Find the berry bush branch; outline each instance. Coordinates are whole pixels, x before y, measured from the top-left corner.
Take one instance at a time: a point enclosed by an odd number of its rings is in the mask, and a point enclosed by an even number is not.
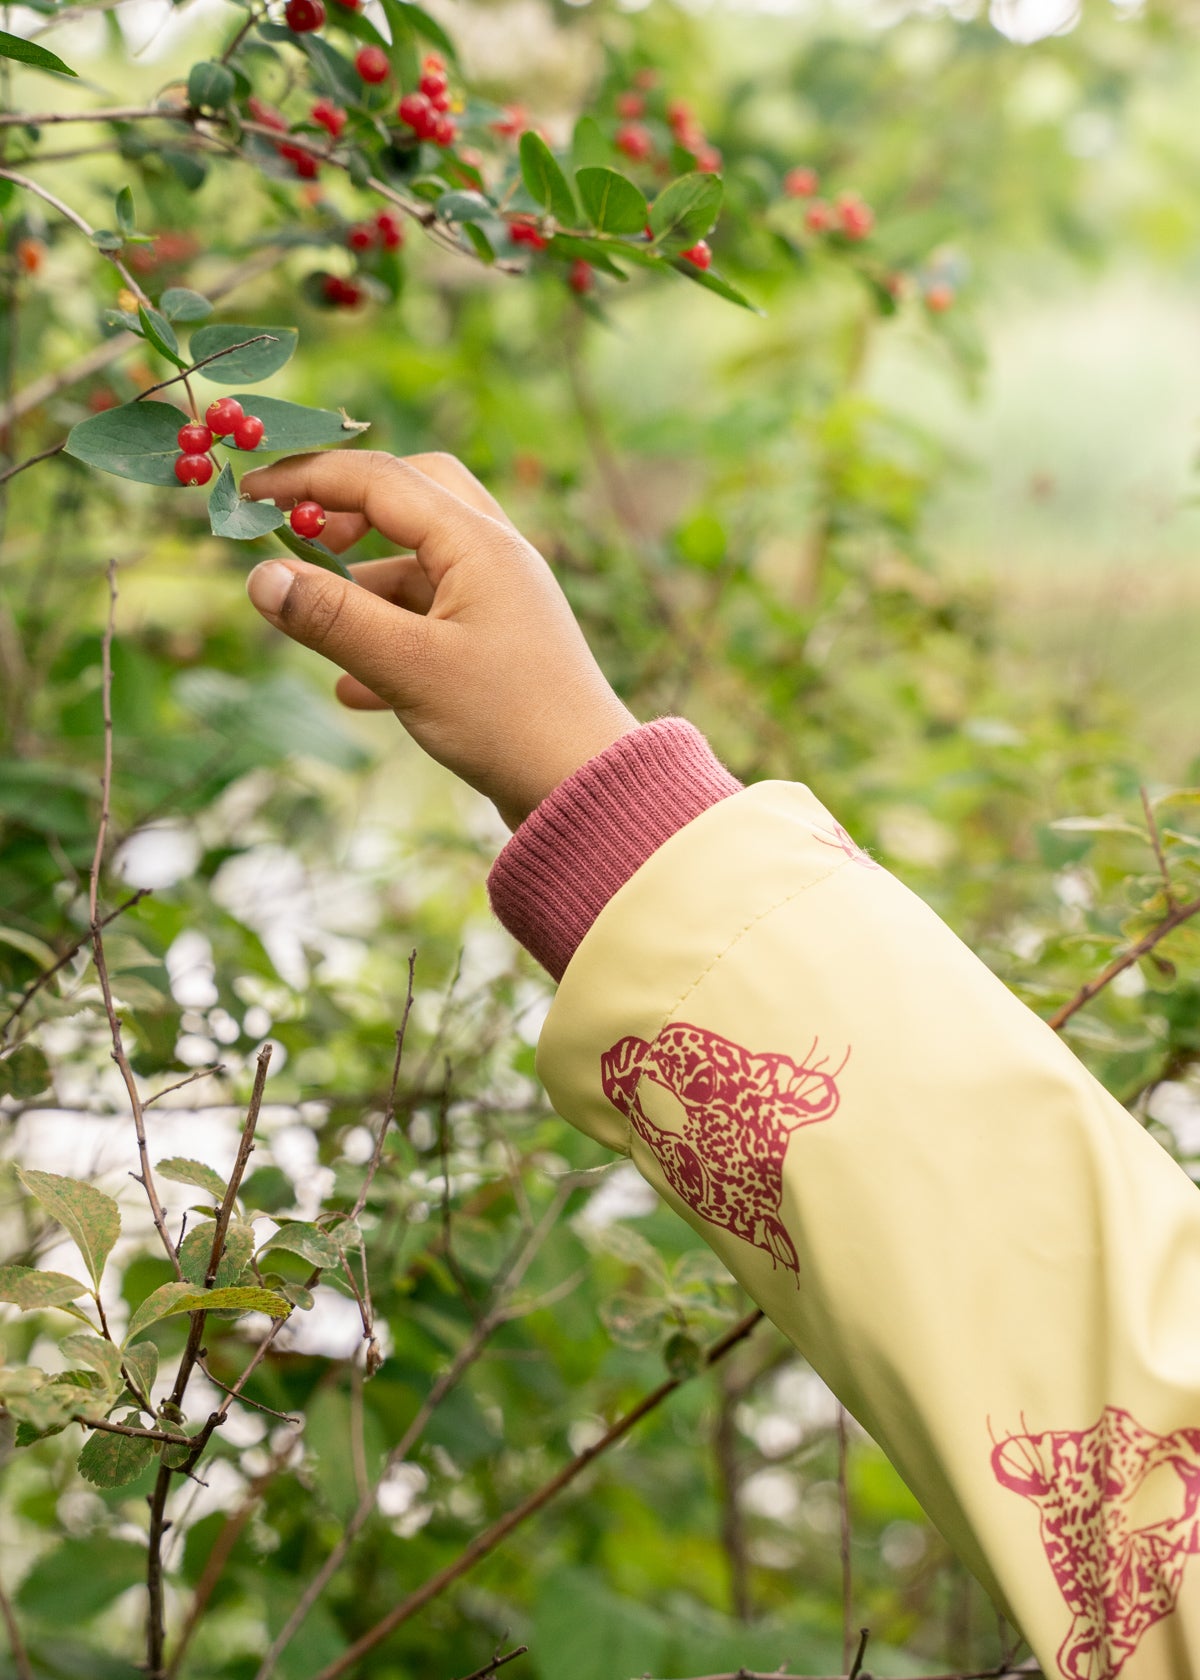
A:
[[[1047,1024],[1057,1031],[1075,1014],[1107,987],[1117,976],[1145,956],[1172,932],[1200,912],[1200,897],[1173,908],[1170,914],[1126,951],[1112,961],[1092,980],[1084,984],[1073,997],[1048,1018]]]
[[[6,168],[0,168],[0,179],[7,180],[40,198],[93,242],[96,230],[78,213],[56,196],[27,176]],[[115,251],[104,251],[103,255],[111,262],[127,288],[143,303],[148,303],[149,299],[137,281],[123,264]]]

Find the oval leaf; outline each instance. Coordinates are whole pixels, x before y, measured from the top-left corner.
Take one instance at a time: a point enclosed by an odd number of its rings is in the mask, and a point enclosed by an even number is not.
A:
[[[158,1347],[151,1341],[145,1340],[126,1350],[124,1354],[125,1369],[142,1396],[149,1399],[157,1375],[159,1360]]]
[[[254,1250],[254,1236],[252,1226],[238,1221],[231,1221],[226,1231],[224,1248],[215,1275],[215,1286],[222,1287],[234,1283],[242,1274],[249,1262]],[[205,1221],[186,1235],[179,1249],[179,1260],[185,1279],[203,1288],[210,1262],[214,1232],[213,1222]]]
[[[123,1381],[121,1353],[115,1344],[100,1337],[84,1332],[78,1332],[67,1336],[60,1345],[64,1354],[70,1359],[79,1361],[97,1371],[114,1394],[120,1387]]]
[[[186,418],[172,403],[148,401],[125,404],[85,419],[73,427],[65,443],[66,452],[81,461],[115,475],[153,485],[179,487],[173,465],[179,453],[177,434]]]
[[[98,1487],[118,1487],[135,1480],[154,1455],[156,1443],[148,1439],[94,1430],[77,1458],[77,1468],[84,1477]],[[119,1421],[136,1423],[139,1413]]]
[[[142,1302],[131,1317],[125,1340],[127,1344],[142,1331],[165,1317],[185,1312],[210,1310],[259,1311],[276,1318],[286,1317],[292,1311],[291,1304],[280,1295],[258,1287],[231,1287],[208,1290],[198,1289],[191,1283],[174,1281],[161,1286]]]
[[[634,184],[616,170],[605,167],[585,167],[577,170],[576,181],[585,214],[591,226],[600,231],[618,234],[641,233],[647,224],[649,212],[645,197]]]
[[[266,534],[284,523],[286,515],[269,502],[251,502],[241,497],[230,464],[225,462],[214,485],[208,504],[211,530],[215,535],[237,540],[251,540]]]
[[[276,536],[293,554],[309,563],[318,565],[354,582],[353,576],[342,560],[322,544],[299,538],[286,523],[277,528]]]
[[[147,341],[178,368],[186,365],[184,358],[180,356],[177,338],[171,323],[157,310],[139,304],[138,318]]]
[[[575,223],[578,214],[572,192],[566,177],[541,136],[532,130],[527,130],[520,138],[520,164],[523,181],[531,196],[560,222],[569,225]]]
[[[452,222],[476,221],[495,217],[497,213],[495,208],[485,196],[479,192],[464,190],[452,190],[441,194],[435,204],[435,212],[441,219]]]
[[[210,1193],[217,1203],[222,1203],[228,1186],[215,1170],[203,1163],[186,1158],[172,1157],[158,1162],[155,1170],[159,1175],[172,1181],[196,1186]]]
[[[723,298],[761,316],[766,313],[756,306],[731,284],[709,270],[702,270],[693,263],[685,260],[677,260],[672,265],[676,270],[695,283]]]
[[[74,1300],[88,1292],[87,1286],[61,1273],[14,1265],[0,1267],[0,1301],[11,1302],[27,1310],[50,1307]]]
[[[341,1251],[338,1245],[326,1231],[312,1223],[294,1222],[282,1226],[259,1248],[260,1255],[271,1249],[281,1249],[299,1256],[322,1268],[338,1266],[341,1260]]]
[[[75,1242],[95,1283],[99,1284],[107,1258],[120,1233],[120,1215],[116,1201],[91,1185],[68,1177],[17,1167],[17,1176],[25,1188],[70,1235]]]
[[[221,351],[219,359],[209,363],[200,370],[203,377],[217,384],[256,383],[283,367],[294,353],[298,339],[298,330],[284,326],[238,325],[225,323],[203,327],[192,335],[189,348],[193,364]]]
[[[76,78],[77,73],[55,54],[44,47],[4,31],[0,31],[0,57],[13,59],[32,67]]]
[[[723,183],[718,175],[706,173],[691,173],[678,178],[661,192],[650,208],[650,225],[658,242],[671,248],[686,249],[711,230],[718,216],[723,195]]]
[[[252,413],[263,421],[265,431],[256,453],[305,451],[341,443],[357,436],[369,428],[369,423],[352,419],[344,411],[313,408],[280,399],[242,392],[235,396],[247,413]]]
[[[160,300],[160,309],[167,320],[187,323],[206,319],[213,311],[213,304],[200,293],[185,287],[174,287],[164,290]]]

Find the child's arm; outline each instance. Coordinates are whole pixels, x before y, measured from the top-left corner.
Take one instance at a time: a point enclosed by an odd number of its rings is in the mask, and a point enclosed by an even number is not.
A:
[[[803,785],[773,781],[742,789],[681,719],[638,726],[605,684],[548,569],[455,466],[433,458],[446,493],[420,472],[349,454],[284,464],[252,476],[258,492],[364,512],[379,528],[420,545],[420,562],[381,562],[358,573],[368,590],[287,560],[298,579],[277,624],[348,668],[338,692],[359,705],[378,694],[429,752],[493,799],[515,832],[488,879],[496,911],[561,981],[538,1046],[538,1071],[559,1114],[631,1159],[696,1229],[882,1445],[950,1541],[1026,1633],[1047,1673],[1068,1680],[1193,1680],[1200,1663],[1200,1467],[1200,1203],[1195,1186],[1067,1050],[916,897],[860,850]],[[346,542],[364,529],[360,516],[339,528]],[[409,611],[368,593],[382,583]]]

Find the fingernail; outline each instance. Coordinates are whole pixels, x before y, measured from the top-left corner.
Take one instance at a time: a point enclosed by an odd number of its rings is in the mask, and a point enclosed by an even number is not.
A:
[[[278,616],[294,579],[294,572],[281,562],[273,561],[258,565],[249,575],[246,586],[250,599],[259,611],[270,616]]]

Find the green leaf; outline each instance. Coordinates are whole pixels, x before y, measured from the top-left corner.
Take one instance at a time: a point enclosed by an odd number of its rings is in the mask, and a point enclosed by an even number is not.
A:
[[[495,251],[486,235],[478,225],[470,221],[465,221],[459,224],[461,231],[465,233],[480,260],[489,265],[495,261]]]
[[[291,530],[290,525],[285,523],[276,529],[276,536],[293,554],[309,563],[321,566],[354,582],[353,575],[340,557],[320,543],[301,538]]]
[[[160,300],[160,308],[168,320],[188,323],[205,319],[212,313],[213,304],[200,293],[185,287],[173,287],[164,291]]]
[[[123,1382],[121,1353],[114,1343],[96,1335],[85,1332],[76,1332],[65,1337],[60,1345],[64,1354],[73,1360],[79,1361],[97,1371],[113,1394],[119,1390]]]
[[[520,162],[522,178],[527,189],[536,202],[551,212],[560,223],[571,225],[576,222],[578,213],[569,183],[545,142],[534,130],[527,130],[520,138]]]
[[[139,305],[138,316],[145,337],[154,347],[177,367],[187,366],[185,359],[180,355],[177,337],[171,324],[159,311],[144,305]]]
[[[194,107],[205,107],[216,110],[224,109],[232,99],[235,89],[235,77],[228,67],[212,60],[198,62],[192,66],[188,76],[187,86],[188,102]]]
[[[353,419],[344,411],[313,408],[276,398],[242,392],[236,398],[247,413],[252,413],[264,422],[264,435],[257,452],[301,452],[330,446],[360,436],[371,424]]]
[[[269,502],[252,502],[240,496],[231,465],[227,461],[222,467],[213,488],[208,504],[211,529],[214,535],[227,537],[234,540],[250,540],[263,536],[285,522],[286,515]]]
[[[658,242],[673,249],[687,249],[709,232],[717,219],[723,196],[723,185],[720,177],[714,174],[696,172],[681,176],[665,188],[650,207],[650,225]]]
[[[173,464],[179,453],[177,434],[186,417],[172,403],[151,401],[127,403],[78,422],[68,434],[64,450],[78,460],[115,475],[153,485],[179,487]]]
[[[252,1227],[245,1222],[231,1221],[226,1232],[224,1249],[217,1268],[215,1283],[218,1287],[230,1285],[239,1279],[249,1263],[254,1250],[254,1235]],[[213,1223],[206,1221],[187,1234],[179,1250],[179,1259],[184,1278],[203,1288],[210,1260],[214,1233]]]
[[[281,1226],[259,1249],[259,1256],[272,1249],[281,1249],[305,1259],[315,1266],[326,1268],[341,1265],[341,1251],[338,1245],[326,1231],[314,1224],[301,1222],[293,1222]]]
[[[208,1192],[218,1204],[223,1201],[227,1188],[226,1183],[216,1171],[203,1163],[186,1158],[172,1157],[158,1162],[154,1170],[157,1174],[171,1181],[192,1185]]]
[[[124,1364],[129,1376],[138,1387],[142,1395],[149,1398],[158,1373],[159,1353],[156,1344],[148,1339],[124,1350]]]
[[[21,62],[31,67],[76,78],[77,73],[55,54],[44,47],[4,31],[0,31],[0,56]]]
[[[0,1061],[0,1094],[8,1094],[20,1099],[33,1098],[52,1084],[52,1074],[45,1054],[38,1046],[27,1043],[19,1046]]]
[[[118,1487],[135,1480],[154,1455],[156,1443],[148,1439],[94,1430],[77,1458],[77,1468],[84,1477],[98,1487]],[[134,1412],[119,1421],[136,1423],[140,1414]]]
[[[280,1295],[258,1287],[242,1286],[208,1290],[198,1289],[192,1283],[175,1281],[161,1286],[141,1303],[131,1317],[125,1340],[126,1345],[152,1324],[166,1317],[186,1312],[211,1310],[260,1311],[276,1318],[286,1317],[292,1309],[290,1304]]]
[[[618,234],[641,233],[647,224],[649,213],[645,197],[634,184],[616,170],[605,167],[583,167],[576,172],[576,182],[583,208],[591,226],[600,231]]]
[[[132,190],[127,184],[116,195],[115,206],[118,225],[125,236],[136,232],[136,226]]]
[[[107,253],[112,253],[120,250],[124,244],[124,239],[122,235],[107,229],[96,229],[90,236],[93,244],[101,251]]]
[[[680,273],[693,282],[727,300],[760,316],[764,316],[766,312],[754,304],[728,282],[710,270],[702,270],[693,263],[685,260],[676,260],[671,265]]]
[[[283,326],[263,326],[222,323],[203,327],[192,335],[189,348],[193,364],[219,352],[227,352],[200,370],[204,378],[218,384],[257,383],[283,367],[294,353],[298,339],[297,329]]]
[[[454,190],[441,193],[434,206],[438,217],[449,222],[477,221],[496,217],[496,209],[484,195],[474,191]]]
[[[208,171],[207,163],[201,158],[191,153],[172,147],[164,147],[159,154],[162,160],[186,189],[194,192],[203,184],[207,177]]]
[[[0,1301],[11,1302],[26,1310],[39,1310],[75,1300],[88,1293],[88,1286],[62,1273],[15,1265],[0,1267]]]
[[[99,1284],[107,1258],[120,1233],[121,1226],[118,1206],[114,1200],[91,1185],[68,1177],[17,1167],[16,1172],[21,1184],[70,1235],[80,1250],[94,1283]]]
[[[610,167],[614,156],[614,148],[595,118],[586,114],[576,123],[573,136],[572,153],[573,166],[576,171],[592,167]]]
[[[63,1379],[72,1374],[65,1373],[58,1379],[47,1380],[44,1372],[26,1369],[6,1374],[0,1384],[0,1398],[13,1417],[41,1431],[66,1423],[77,1413],[87,1413],[97,1398],[91,1386]]]
[[[629,277],[612,260],[613,253],[623,254],[623,247],[593,238],[573,235],[555,234],[548,243],[548,253],[568,261],[581,257],[598,269],[614,278],[624,281]]]

